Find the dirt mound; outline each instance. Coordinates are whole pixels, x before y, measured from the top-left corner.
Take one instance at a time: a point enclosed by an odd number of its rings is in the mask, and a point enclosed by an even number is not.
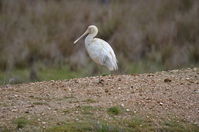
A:
[[[25,84],[0,86],[0,126],[5,126],[14,127],[12,122],[21,117],[25,117],[29,120],[33,120],[40,126],[44,128],[50,125],[57,124],[67,120],[73,121],[77,121],[85,119],[85,115],[90,116],[96,119],[113,120],[113,118],[121,119],[128,119],[136,114],[148,118],[154,122],[158,122],[162,119],[178,118],[199,125],[199,68],[195,68],[191,69],[166,71],[154,73],[139,74],[125,75],[101,76],[99,81],[99,77],[91,77],[59,81],[38,82]],[[113,106],[121,108],[123,112],[113,117],[107,112],[107,109]]]

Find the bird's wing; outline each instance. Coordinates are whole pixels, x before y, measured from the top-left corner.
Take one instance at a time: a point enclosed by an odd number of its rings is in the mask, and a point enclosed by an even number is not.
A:
[[[105,54],[109,54],[111,58],[112,59],[116,60],[117,63],[117,61],[116,56],[111,46],[105,41],[101,39],[99,40],[103,41],[100,43],[103,45],[102,48],[103,46],[102,51],[105,52],[107,53]]]
[[[101,39],[98,40],[100,41],[98,41],[101,48],[100,52],[101,56],[101,61],[100,59],[101,64],[106,65],[108,67],[110,68],[108,69],[116,70],[117,68],[117,60],[114,52],[110,45],[105,41]]]

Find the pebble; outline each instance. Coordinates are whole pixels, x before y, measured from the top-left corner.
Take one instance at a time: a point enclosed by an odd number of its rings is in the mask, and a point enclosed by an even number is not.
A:
[[[109,92],[108,89],[105,89],[105,92],[108,93]]]
[[[18,95],[13,95],[16,97],[18,97]]]
[[[15,109],[10,110],[13,112],[17,112],[19,110]]]
[[[26,112],[25,110],[25,113],[29,113],[28,109]]]
[[[199,89],[194,91],[195,93],[199,93]]]
[[[45,123],[47,122],[42,122],[43,125],[47,124]]]
[[[194,71],[197,71],[197,68],[193,68]]]
[[[171,82],[171,79],[167,78],[163,80],[165,81],[163,82]]]

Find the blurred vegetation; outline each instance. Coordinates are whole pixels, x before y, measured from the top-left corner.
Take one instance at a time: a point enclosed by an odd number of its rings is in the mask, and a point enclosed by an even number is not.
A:
[[[87,55],[82,40],[77,46],[73,47],[73,41],[82,34],[88,25],[94,24],[99,27],[99,37],[109,42],[115,51],[119,61],[119,73],[133,73],[152,72],[160,70],[165,70],[186,67],[198,66],[199,60],[199,0],[153,0],[149,1],[139,0],[140,1],[132,0],[105,0],[104,4],[94,0],[87,0],[83,1],[79,0],[56,0],[52,1],[44,0],[0,0],[0,82],[1,84],[43,80],[60,79],[64,79],[94,75],[100,72],[108,73],[105,69],[100,67],[93,63]]]
[[[32,120],[28,120],[28,119],[24,117],[20,117],[15,120],[13,123],[17,125],[13,128],[12,127],[0,126],[0,130],[3,132],[10,132],[17,131],[17,130],[21,132],[69,132],[198,132],[198,126],[194,124],[178,119],[163,120],[157,124],[157,123],[150,119],[143,118],[143,117],[138,116],[136,117],[132,117],[132,119],[122,119],[118,120],[110,121],[91,119],[76,121],[67,121],[57,122],[56,125],[47,126],[46,128],[42,128],[39,124],[38,121]]]

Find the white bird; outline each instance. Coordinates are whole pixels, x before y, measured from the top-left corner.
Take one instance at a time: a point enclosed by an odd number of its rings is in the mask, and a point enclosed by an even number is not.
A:
[[[97,38],[93,38],[98,34],[98,28],[94,25],[90,25],[87,29],[78,39],[74,41],[74,45],[75,44],[82,38],[86,35],[87,35],[86,39],[85,40],[85,46],[88,53],[91,59],[98,64],[105,66],[111,71],[116,70],[118,69],[117,62],[117,60],[114,52],[110,45],[105,41],[101,39]]]

